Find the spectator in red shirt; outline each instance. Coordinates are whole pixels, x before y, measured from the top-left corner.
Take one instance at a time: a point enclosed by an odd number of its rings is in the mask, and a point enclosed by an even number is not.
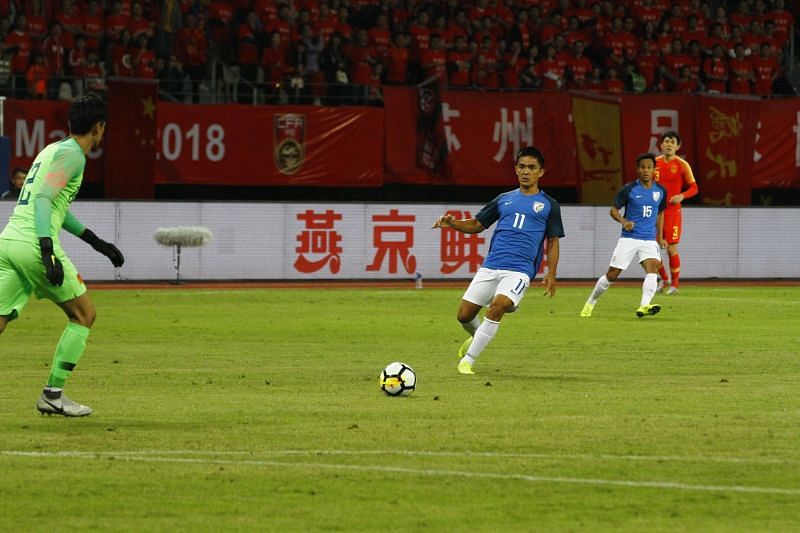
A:
[[[4,53],[10,55],[10,64],[16,90],[12,96],[19,98],[25,98],[26,88],[26,76],[29,66],[32,48],[32,42],[31,38],[26,31],[27,21],[25,15],[18,15],[14,25],[14,30],[5,36],[3,43]]]
[[[447,54],[447,68],[449,75],[449,86],[454,87],[467,87],[470,83],[470,74],[472,59],[472,55],[468,49],[466,37],[462,35],[458,35],[455,39],[454,49]]]
[[[671,42],[670,52],[664,55],[661,61],[666,69],[662,72],[669,82],[668,89],[673,91],[677,83],[681,68],[684,66],[689,66],[692,60],[688,55],[683,52],[683,46],[681,40],[677,38]]]
[[[486,88],[499,88],[499,59],[493,46],[490,36],[485,36],[482,43],[475,56],[474,64],[471,73],[472,77],[472,81],[476,86]]]
[[[723,93],[727,92],[727,84],[729,77],[729,68],[726,60],[724,56],[724,50],[721,44],[716,44],[713,48],[711,56],[705,59],[702,70],[705,81],[705,91],[715,93]]]
[[[376,25],[368,30],[368,34],[370,42],[375,49],[378,57],[383,62],[385,63],[391,41],[391,32],[388,23],[388,18],[386,14],[380,13],[376,20]]]
[[[48,70],[48,99],[57,99],[60,87],[66,72],[66,50],[64,34],[60,23],[54,22],[50,28],[50,32],[43,42],[42,49],[45,59],[45,64]]]
[[[351,24],[349,9],[345,6],[340,6],[337,12],[337,23],[334,30],[341,35],[344,43],[352,40],[353,34],[353,28]]]
[[[583,41],[575,41],[573,48],[573,55],[569,59],[567,65],[567,77],[569,81],[569,88],[582,90],[586,89],[586,80],[592,69],[591,61],[587,57],[583,55],[584,49],[584,45]]]
[[[119,41],[113,45],[112,58],[113,72],[115,76],[122,77],[133,77],[135,73],[132,56],[132,47],[133,43],[131,34],[129,29],[123,29],[119,36]]]
[[[103,65],[98,62],[98,53],[94,50],[88,50],[87,61],[85,69],[85,89],[91,91],[98,92],[108,90],[105,81],[106,73]]]
[[[686,64],[680,68],[679,74],[676,79],[674,87],[674,92],[685,94],[692,94],[698,92],[698,81],[691,73],[690,69]]]
[[[507,88],[516,89],[520,88],[521,84],[520,74],[525,65],[525,61],[522,56],[522,45],[517,41],[513,41],[507,51],[503,54],[501,66],[502,70],[502,86]]]
[[[30,96],[34,99],[45,99],[47,95],[48,74],[43,55],[39,52],[34,52],[32,56],[32,63],[26,72],[25,76],[27,84],[30,89]]]
[[[156,79],[155,61],[156,59],[155,53],[150,46],[150,41],[145,33],[140,33],[137,39],[137,45],[136,49],[132,54],[133,61],[136,77],[142,79]]]
[[[552,45],[548,45],[545,50],[545,58],[541,61],[540,66],[542,74],[542,79],[541,88],[548,90],[563,90],[565,87],[565,67],[557,60],[555,47]]]
[[[734,57],[729,61],[730,81],[730,92],[734,94],[751,94],[752,90],[751,86],[754,78],[754,69],[750,60],[746,55],[746,49],[743,43],[740,42],[735,45]]]
[[[763,43],[760,50],[760,53],[751,59],[754,72],[754,94],[765,96],[770,96],[772,92],[773,83],[780,73],[780,69],[777,61],[774,56],[770,54],[771,48],[770,43]]]
[[[67,49],[74,47],[74,36],[83,30],[83,22],[82,17],[77,9],[73,0],[63,0],[60,8],[56,7],[54,21],[60,23],[62,29],[61,40]]]
[[[245,19],[239,26],[237,30],[237,60],[242,78],[251,84],[255,83],[260,62],[259,49],[259,44],[263,38],[263,33],[261,27],[260,21],[254,11],[249,11],[245,17]],[[238,93],[241,95],[246,92],[244,85]]]
[[[287,65],[286,60],[286,50],[281,40],[281,35],[277,32],[273,32],[268,39],[268,46],[263,50],[261,58],[261,67],[264,72],[265,91],[267,95],[267,102],[273,104],[278,104],[280,97],[280,90],[286,76]]]
[[[176,44],[176,54],[183,67],[184,72],[190,77],[192,88],[192,102],[197,103],[199,99],[199,85],[205,75],[207,60],[207,39],[202,28],[198,26],[197,16],[189,12],[185,18],[183,27],[178,30]]]
[[[327,3],[322,3],[319,7],[319,15],[312,25],[314,30],[320,37],[324,45],[327,45],[330,35],[336,31],[337,20],[335,14],[331,13]]]
[[[686,42],[697,41],[704,49],[706,46],[707,35],[705,31],[698,26],[698,17],[693,15],[688,17],[687,22],[687,28],[682,36],[682,40]]]
[[[619,77],[618,72],[616,68],[609,68],[603,83],[603,91],[614,94],[620,94],[624,92],[624,82]]]
[[[387,52],[387,67],[385,77],[386,82],[390,84],[403,84],[407,83],[410,60],[410,50],[409,48],[412,38],[410,34],[405,32],[396,32],[393,41]]]
[[[83,16],[82,32],[86,37],[86,46],[87,50],[99,50],[105,38],[105,22],[100,4],[97,0],[90,0],[87,4],[87,11]]]
[[[434,32],[430,37],[430,47],[422,53],[420,62],[423,73],[423,79],[427,79],[438,75],[442,81],[446,81],[446,54],[441,36]]]
[[[129,16],[122,14],[122,5],[119,1],[115,1],[112,5],[111,12],[106,19],[106,31],[109,39],[115,42],[119,40],[121,32],[128,27],[130,20]]]
[[[367,88],[370,84],[374,66],[377,62],[377,55],[375,50],[369,43],[368,35],[365,29],[361,28],[355,31],[354,43],[344,46],[344,51],[349,67],[349,83],[360,87],[353,87],[353,95],[355,98],[355,103],[360,104],[366,103],[368,92]]]
[[[82,34],[75,37],[75,47],[68,51],[67,64],[69,68],[69,74],[73,79],[72,83],[73,87],[73,94],[79,96],[83,94],[83,80],[86,75],[86,65],[88,57],[88,52],[86,46],[86,39]]]
[[[773,10],[767,14],[770,20],[774,22],[775,26],[775,32],[774,37],[778,42],[779,47],[783,47],[787,45],[792,27],[794,23],[794,18],[791,13],[785,9],[785,0],[774,0],[773,6]]]
[[[664,90],[660,85],[659,68],[661,64],[661,59],[658,54],[651,47],[651,42],[644,40],[641,49],[635,61],[636,69],[640,75],[645,79],[645,91],[660,90]]]
[[[529,18],[528,13],[525,9],[518,11],[517,16],[516,23],[510,27],[508,37],[510,42],[519,42],[523,50],[527,50],[530,46],[532,42],[532,33],[529,24]]]
[[[134,39],[137,43],[139,35],[144,35],[149,39],[153,37],[154,33],[154,24],[145,18],[142,5],[138,2],[132,3],[132,15],[128,25]]]
[[[31,39],[31,47],[36,50],[41,50],[41,45],[48,32],[48,24],[44,8],[40,0],[30,0],[25,11],[25,16],[27,20],[27,32]]]

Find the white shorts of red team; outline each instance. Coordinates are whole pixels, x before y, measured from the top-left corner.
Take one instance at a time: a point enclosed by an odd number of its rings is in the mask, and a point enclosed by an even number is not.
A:
[[[463,299],[481,306],[488,306],[496,294],[502,294],[508,297],[515,305],[519,304],[530,284],[530,279],[527,274],[508,270],[498,270],[480,267],[464,294]]]
[[[660,252],[658,244],[655,240],[643,240],[623,237],[619,239],[618,243],[612,255],[610,267],[626,270],[635,259],[637,263],[641,263],[647,259],[661,260]]]

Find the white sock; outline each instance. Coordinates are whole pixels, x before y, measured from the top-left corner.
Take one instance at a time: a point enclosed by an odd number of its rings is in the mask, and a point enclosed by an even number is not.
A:
[[[480,325],[480,320],[477,315],[470,321],[465,323],[461,323],[463,329],[469,333],[469,335],[474,337],[475,334]]]
[[[494,337],[499,327],[499,323],[486,318],[485,318],[473,336],[473,340],[462,361],[466,360],[473,365],[480,354]]]
[[[645,277],[643,282],[642,289],[641,307],[648,305],[651,301],[656,291],[657,287],[657,273],[647,273]]]
[[[587,302],[594,305],[603,293],[610,288],[612,283],[607,279],[606,275],[602,275],[598,280]]]

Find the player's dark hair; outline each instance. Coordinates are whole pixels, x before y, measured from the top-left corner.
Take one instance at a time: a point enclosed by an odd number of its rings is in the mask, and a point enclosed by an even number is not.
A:
[[[637,156],[636,161],[636,167],[638,168],[640,164],[641,161],[648,159],[652,161],[653,163],[654,168],[656,164],[656,157],[654,154],[647,152],[649,153],[643,153]]]
[[[679,146],[681,143],[681,139],[678,133],[679,132],[673,131],[675,130],[670,130],[663,133],[660,138],[660,142],[662,142],[667,138],[674,138]]]
[[[84,135],[90,132],[93,126],[98,122],[105,123],[107,119],[106,103],[97,95],[93,93],[89,93],[76,99],[70,104],[68,113],[70,133],[77,135]]]
[[[538,162],[540,167],[544,168],[545,164],[545,160],[543,154],[538,148],[531,146],[520,149],[517,153],[515,159],[515,164],[518,163],[521,158],[527,156],[535,158]]]

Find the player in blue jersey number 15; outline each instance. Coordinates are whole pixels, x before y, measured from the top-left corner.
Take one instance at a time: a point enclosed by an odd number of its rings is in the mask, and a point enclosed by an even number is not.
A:
[[[7,224],[0,235],[0,334],[8,323],[18,317],[34,292],[38,298],[47,298],[57,304],[67,315],[68,323],[57,345],[47,384],[35,405],[41,413],[68,416],[86,416],[92,413],[92,409],[71,400],[62,392],[66,381],[83,353],[96,313],[83,281],[74,266],[61,247],[59,233],[62,228],[85,241],[97,251],[108,257],[115,267],[121,267],[125,258],[116,246],[101,239],[83,225],[69,210],[82,182],[87,153],[98,146],[104,134],[106,122],[106,106],[102,99],[92,93],[74,100],[68,108],[70,136],[47,146],[36,157],[27,175],[16,206]]]
[[[592,292],[580,313],[581,317],[591,317],[595,305],[600,297],[629,265],[635,260],[641,264],[646,273],[642,288],[640,304],[636,311],[636,316],[642,317],[659,313],[661,306],[650,303],[657,289],[657,273],[661,262],[659,247],[666,248],[666,243],[662,233],[667,197],[667,190],[653,179],[656,162],[656,156],[650,153],[638,155],[636,162],[638,179],[623,186],[615,197],[609,215],[622,226],[621,236],[613,253],[607,273],[599,278]]]
[[[452,215],[444,214],[437,219],[432,227],[449,228],[465,233],[480,233],[497,222],[486,258],[467,289],[459,307],[457,317],[462,326],[471,336],[460,348],[458,369],[461,374],[473,374],[472,365],[496,334],[501,320],[505,313],[515,311],[543,262],[545,250],[547,255],[547,272],[542,281],[547,296],[554,296],[559,253],[559,239],[564,236],[560,207],[557,201],[539,189],[539,181],[545,171],[545,159],[536,147],[525,147],[515,155],[515,169],[520,188],[499,195],[477,213],[474,218],[458,220]],[[479,311],[488,305],[483,321],[478,318]]]

